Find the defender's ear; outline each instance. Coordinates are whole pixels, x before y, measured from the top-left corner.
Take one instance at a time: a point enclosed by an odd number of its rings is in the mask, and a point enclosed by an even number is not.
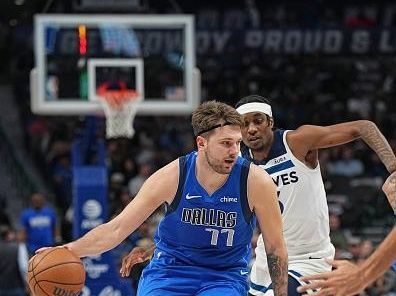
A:
[[[274,121],[273,117],[269,117],[269,127],[272,128],[274,127]]]

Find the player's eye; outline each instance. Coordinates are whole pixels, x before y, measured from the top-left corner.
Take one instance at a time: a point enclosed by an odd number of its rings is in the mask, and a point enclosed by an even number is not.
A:
[[[231,143],[230,141],[223,141],[222,143],[223,145],[228,147],[229,145],[230,147]]]

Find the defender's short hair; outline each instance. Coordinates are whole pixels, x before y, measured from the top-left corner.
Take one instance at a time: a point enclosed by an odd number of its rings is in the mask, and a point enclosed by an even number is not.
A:
[[[271,105],[271,100],[268,98],[262,96],[256,95],[250,95],[242,98],[236,103],[235,108],[237,108],[241,106],[242,105],[249,103],[257,102],[262,103],[267,103],[265,104]]]

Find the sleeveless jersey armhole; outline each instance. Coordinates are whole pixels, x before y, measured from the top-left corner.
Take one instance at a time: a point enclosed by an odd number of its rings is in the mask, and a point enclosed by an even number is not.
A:
[[[242,165],[240,179],[240,197],[241,205],[243,213],[246,223],[250,224],[251,218],[252,220],[253,213],[250,208],[248,200],[247,187],[247,183],[250,167],[250,162],[246,160],[245,159]]]
[[[300,167],[303,171],[311,174],[316,172],[316,171],[320,170],[320,165],[319,160],[317,166],[314,168],[309,167],[303,162],[296,157],[293,153],[287,141],[287,133],[291,131],[292,130],[285,130],[283,134],[283,139],[282,139],[287,153],[289,153],[292,161],[296,166]]]
[[[183,157],[179,157],[179,178],[177,191],[173,200],[171,204],[166,206],[166,215],[170,214],[176,210],[180,202],[182,195],[184,187],[185,180],[186,174],[186,156],[181,156]]]

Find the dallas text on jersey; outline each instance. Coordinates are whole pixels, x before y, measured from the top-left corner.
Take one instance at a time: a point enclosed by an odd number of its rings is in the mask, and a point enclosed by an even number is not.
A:
[[[215,226],[225,228],[231,228],[235,227],[237,219],[237,212],[227,212],[220,210],[215,209],[199,208],[183,208],[182,214],[181,221],[192,225]]]

